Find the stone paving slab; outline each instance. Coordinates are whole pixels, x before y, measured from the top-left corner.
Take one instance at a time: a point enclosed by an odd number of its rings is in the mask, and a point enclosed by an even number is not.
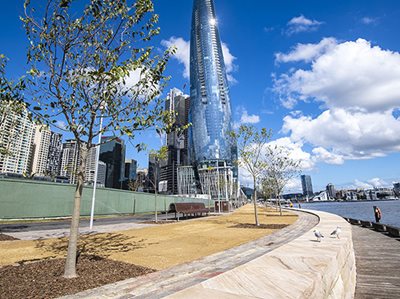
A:
[[[321,242],[317,242],[312,229],[308,227],[307,231],[294,240],[248,262],[198,284],[165,297],[169,299],[184,298],[198,299],[205,298],[214,298],[212,294],[220,294],[222,298],[268,298],[272,299],[287,298],[317,298],[353,298],[354,294],[356,272],[351,228],[349,224],[340,217],[332,214],[321,212],[314,212],[321,218],[317,228],[325,237]],[[342,228],[340,239],[328,236],[339,224]]]
[[[308,213],[304,213],[296,212],[299,216],[298,220],[293,224],[273,234],[245,244],[219,253],[208,256],[193,262],[180,265],[144,276],[130,279],[83,292],[70,296],[62,297],[65,298],[155,298],[162,298],[206,281],[214,277],[218,277],[226,272],[260,257],[273,250],[297,238],[307,232],[318,223],[318,217]],[[214,298],[218,293],[218,297],[225,298],[234,298],[229,292],[217,290],[208,290],[210,298]],[[238,298],[245,298],[242,293]],[[200,292],[201,290],[197,288],[194,292]]]

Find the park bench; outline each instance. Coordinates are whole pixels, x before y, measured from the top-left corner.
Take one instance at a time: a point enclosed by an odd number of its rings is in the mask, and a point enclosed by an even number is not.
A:
[[[203,213],[208,213],[209,211],[210,210],[206,208],[204,203],[171,203],[169,206],[169,213],[175,213],[175,219],[176,217],[179,222],[179,214],[182,214],[182,217],[189,216],[194,215],[192,216],[196,216],[198,215],[202,216]]]

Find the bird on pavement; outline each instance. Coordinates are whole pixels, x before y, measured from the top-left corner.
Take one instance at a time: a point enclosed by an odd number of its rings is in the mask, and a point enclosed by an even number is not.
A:
[[[329,235],[334,236],[335,236],[339,239],[340,239],[341,229],[341,227],[337,226],[337,228]]]
[[[314,230],[314,234],[317,238],[317,241],[320,242],[321,242],[321,238],[325,238],[324,237],[318,230]]]

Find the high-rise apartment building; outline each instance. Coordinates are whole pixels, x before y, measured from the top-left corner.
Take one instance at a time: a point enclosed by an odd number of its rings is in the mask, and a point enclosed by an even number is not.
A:
[[[63,145],[62,155],[61,159],[60,176],[67,177],[72,185],[77,182],[77,174],[79,159],[78,144],[76,140],[67,140]],[[89,185],[93,185],[94,181],[95,174],[96,156],[96,147],[92,147],[89,151],[87,158],[85,170],[85,184]],[[106,173],[106,162],[98,161],[97,185],[101,187],[105,187]]]
[[[314,195],[313,190],[311,178],[311,176],[307,175],[301,175],[301,180],[303,192],[303,195],[307,197],[310,197]]]
[[[69,179],[70,184],[75,184],[76,182],[76,178],[78,166],[79,158],[78,144],[76,140],[66,140],[66,141],[63,145],[60,170],[60,175]]]
[[[100,147],[100,160],[106,163],[106,177],[105,186],[108,188],[122,189],[124,179],[125,175],[125,145],[123,140],[119,138],[113,137],[102,137],[102,143]]]
[[[191,162],[198,163],[208,161],[225,161],[228,165],[232,165],[232,159],[234,154],[234,150],[228,134],[231,130],[231,107],[228,83],[217,24],[218,24],[215,11],[213,0],[195,0],[193,9],[191,35],[190,58],[190,117],[189,121],[193,124],[190,129]]]
[[[62,148],[62,135],[51,131],[49,127],[44,125],[35,125],[35,135],[33,144],[32,161],[32,173],[38,176],[57,176],[59,172],[61,156]]]
[[[160,162],[160,180],[165,186],[163,192],[171,194],[178,194],[177,179],[177,168],[180,166],[189,164],[188,155],[188,130],[178,131],[167,134],[166,139],[166,143],[168,147],[167,160]],[[181,91],[174,89],[170,91],[170,92],[167,98],[165,110],[175,113],[175,124],[178,129],[188,124],[190,99],[188,95],[184,95]]]
[[[397,182],[393,184],[394,188],[393,189],[395,196],[400,197],[400,182]]]
[[[190,54],[190,106],[189,121],[192,125],[189,129],[190,160],[195,167],[195,176],[203,193],[209,193],[219,199],[229,199],[232,194],[233,179],[238,177],[237,171],[232,162],[238,154],[228,135],[231,130],[231,111],[230,94],[218,28],[218,24],[213,0],[194,0],[192,19]],[[190,181],[190,179],[180,179],[180,181]],[[179,189],[188,189],[189,187],[179,187]]]
[[[15,113],[10,109],[4,108],[4,115],[1,115],[2,120],[0,124],[0,145],[1,149],[0,154],[0,173],[31,174],[31,155],[35,130],[33,122],[30,119],[26,109],[19,114]],[[0,105],[4,105],[2,102]]]
[[[335,199],[336,197],[336,192],[335,188],[333,184],[328,184],[326,187],[326,192],[328,196],[329,199]]]

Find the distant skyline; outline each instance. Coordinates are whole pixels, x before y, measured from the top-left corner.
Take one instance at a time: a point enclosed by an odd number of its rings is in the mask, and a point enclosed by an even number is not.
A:
[[[273,129],[275,142],[291,149],[294,157],[302,159],[303,174],[311,175],[315,192],[322,189],[329,183],[339,186],[351,186],[355,187],[392,185],[392,181],[400,181],[400,170],[398,166],[400,159],[400,44],[397,31],[400,26],[400,2],[395,0],[377,1],[337,1],[333,2],[284,0],[279,2],[260,0],[247,1],[237,0],[215,0],[217,19],[230,86],[234,125],[245,123]],[[151,42],[161,50],[175,44],[178,48],[177,53],[168,66],[167,73],[173,77],[164,93],[176,87],[189,94],[189,48],[192,1],[184,0],[155,0],[155,10],[160,16],[161,34]],[[15,78],[25,73],[27,39],[18,16],[22,14],[23,1],[5,1],[0,12],[1,44],[0,51],[10,59],[8,73]],[[147,167],[147,153],[136,154],[131,144],[127,143],[127,157],[138,160],[139,167]],[[138,140],[148,143],[150,148],[158,147],[161,143],[154,132],[143,132]],[[301,191],[301,183],[299,177],[287,191],[292,192]]]

